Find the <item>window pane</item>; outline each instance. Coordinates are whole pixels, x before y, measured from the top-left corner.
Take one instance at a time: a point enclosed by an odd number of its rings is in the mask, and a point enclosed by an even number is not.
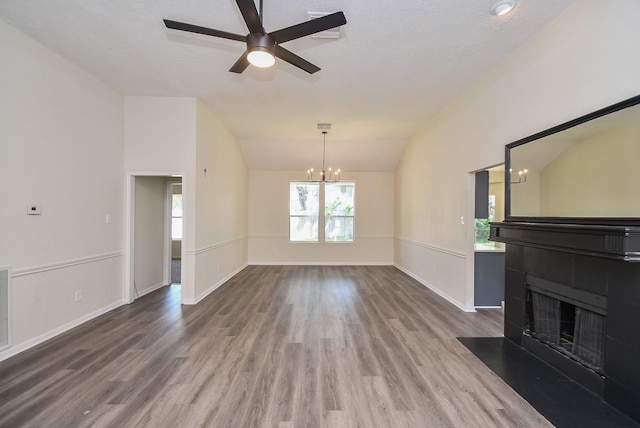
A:
[[[354,217],[334,216],[326,217],[325,222],[325,241],[346,242],[352,242],[354,239]]]
[[[355,183],[341,182],[339,183],[325,183],[325,241],[330,242],[354,242],[355,189]]]
[[[290,199],[289,203],[290,219],[290,241],[305,241],[318,242],[318,236],[319,192],[320,188],[318,183],[297,182],[290,182]]]
[[[307,241],[318,242],[318,216],[292,216],[290,219],[290,241]]]
[[[172,197],[172,217],[182,217],[182,195],[180,194],[173,194]]]
[[[489,241],[490,229],[489,223],[494,221],[495,211],[495,195],[489,195],[488,202],[488,206],[489,218],[483,219],[475,218],[475,249],[488,249],[497,247],[495,242]]]
[[[325,215],[330,216],[355,216],[355,210],[354,195],[355,187],[354,183],[325,183]]]
[[[290,202],[289,206],[290,210],[290,215],[312,215],[317,216],[319,209],[319,183],[292,182],[290,185]]]
[[[175,240],[181,240],[182,238],[182,218],[180,217],[175,217],[177,218],[172,218],[172,224],[171,231],[172,239]]]

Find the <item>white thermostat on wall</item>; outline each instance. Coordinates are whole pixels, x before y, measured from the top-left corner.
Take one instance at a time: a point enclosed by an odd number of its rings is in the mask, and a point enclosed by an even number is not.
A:
[[[29,204],[28,206],[27,204],[27,214],[30,215],[40,215],[42,212],[41,206]]]

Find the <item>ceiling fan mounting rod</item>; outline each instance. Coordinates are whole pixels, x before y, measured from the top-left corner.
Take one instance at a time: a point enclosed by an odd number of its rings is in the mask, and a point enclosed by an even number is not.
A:
[[[263,0],[260,0],[259,3],[259,16],[261,24],[264,25],[263,14]]]

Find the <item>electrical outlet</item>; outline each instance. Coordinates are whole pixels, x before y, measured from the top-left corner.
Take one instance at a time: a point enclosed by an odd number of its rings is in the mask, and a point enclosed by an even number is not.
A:
[[[75,295],[75,301],[78,302],[81,300],[82,300],[82,294],[81,290],[76,290]]]

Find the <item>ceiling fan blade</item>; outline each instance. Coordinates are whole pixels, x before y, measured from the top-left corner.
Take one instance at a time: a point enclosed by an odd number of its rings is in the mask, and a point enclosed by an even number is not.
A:
[[[230,69],[229,71],[232,72],[240,74],[248,67],[249,63],[248,58],[247,60],[248,51],[245,51],[243,54]]]
[[[253,0],[236,0],[236,2],[250,33],[265,33],[262,23],[261,19],[257,11],[255,4]]]
[[[177,30],[206,35],[228,39],[233,40],[245,42],[246,40],[246,36],[239,35],[218,30],[213,29],[185,23],[164,19],[164,22],[167,28]]]
[[[300,57],[294,54],[288,50],[278,45],[275,45],[275,56],[311,74],[321,70],[320,68]]]
[[[346,24],[346,19],[343,12],[335,12],[335,13],[328,15],[292,26],[281,29],[269,34],[275,39],[276,43],[282,43],[316,33],[334,28]]]

